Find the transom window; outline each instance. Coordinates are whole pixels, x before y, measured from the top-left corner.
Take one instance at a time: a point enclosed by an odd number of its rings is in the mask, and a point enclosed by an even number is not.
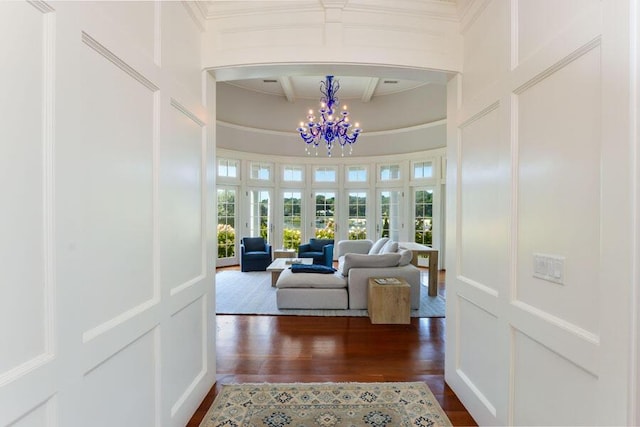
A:
[[[316,167],[314,173],[314,182],[337,182],[337,176],[336,169],[332,167]]]
[[[414,179],[418,179],[433,178],[433,165],[431,161],[426,161],[424,162],[414,162],[412,170]]]
[[[347,182],[367,182],[367,168],[363,166],[350,166],[347,170]]]
[[[218,165],[217,176],[221,177],[234,178],[238,178],[238,160],[233,160],[220,158],[218,161]]]
[[[392,164],[388,165],[380,165],[380,181],[394,181],[400,179],[400,166],[396,164]]]
[[[296,166],[283,166],[283,180],[289,182],[303,182],[303,168]]]
[[[251,179],[255,180],[268,181],[271,179],[271,164],[251,163]]]

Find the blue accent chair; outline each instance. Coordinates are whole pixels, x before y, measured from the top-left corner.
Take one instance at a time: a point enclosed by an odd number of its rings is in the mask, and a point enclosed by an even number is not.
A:
[[[333,258],[334,240],[330,239],[321,239],[311,238],[309,243],[300,245],[298,249],[298,258],[312,258],[314,264],[324,265],[330,267],[333,265]]]
[[[241,257],[240,259],[242,272],[257,271],[266,271],[266,268],[272,263],[272,246],[261,237],[244,237],[241,241]]]

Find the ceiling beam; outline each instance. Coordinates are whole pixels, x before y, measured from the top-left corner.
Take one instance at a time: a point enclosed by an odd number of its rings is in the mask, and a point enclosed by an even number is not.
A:
[[[375,77],[373,78],[369,78],[369,81],[363,93],[362,98],[362,102],[369,102],[371,99],[380,79]]]
[[[288,76],[283,76],[279,78],[279,80],[280,84],[286,97],[288,101],[288,102],[292,103],[296,100],[295,94],[291,80],[292,79]]]

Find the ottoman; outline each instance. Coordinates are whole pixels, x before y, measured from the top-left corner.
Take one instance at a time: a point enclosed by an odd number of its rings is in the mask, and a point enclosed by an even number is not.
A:
[[[278,309],[348,309],[348,301],[347,282],[346,278],[337,272],[331,274],[309,273],[293,273],[290,269],[286,269],[281,274],[276,283],[276,296]]]

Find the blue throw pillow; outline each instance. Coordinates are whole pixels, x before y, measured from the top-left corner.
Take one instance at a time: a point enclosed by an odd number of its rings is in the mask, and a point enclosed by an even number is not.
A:
[[[305,264],[292,264],[291,267],[292,273],[313,273],[330,274],[335,272],[336,270],[332,267],[327,266],[323,265],[309,264],[311,265]]]

